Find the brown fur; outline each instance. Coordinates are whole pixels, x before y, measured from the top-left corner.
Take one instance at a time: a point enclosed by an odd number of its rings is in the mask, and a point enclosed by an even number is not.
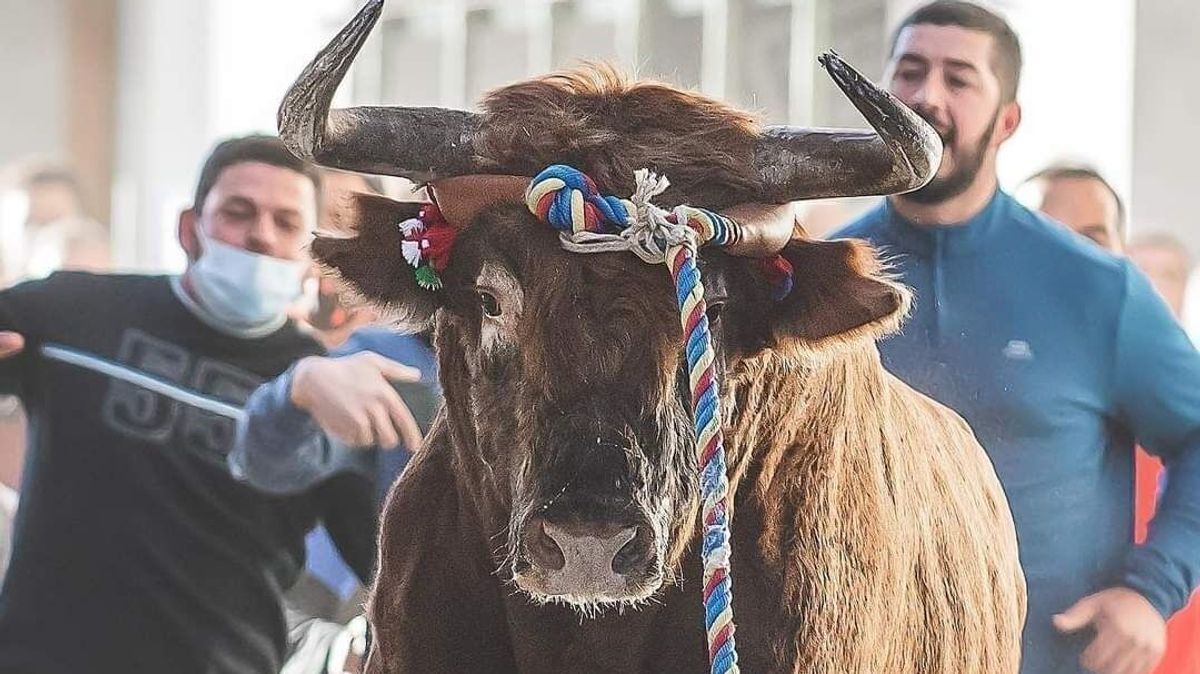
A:
[[[740,410],[762,410],[762,414],[731,413],[732,473],[741,497],[734,523],[736,538],[748,528],[757,533],[757,553],[778,591],[775,606],[781,631],[773,643],[781,671],[810,673],[859,672],[1016,672],[1024,613],[1024,582],[1016,561],[1015,534],[1002,491],[990,464],[964,421],[883,371],[873,346],[861,344],[820,365],[771,354],[748,361],[731,383]]]
[[[461,235],[441,293],[420,291],[401,257],[395,220],[412,208],[359,200],[359,237],[317,240],[313,251],[367,297],[402,308],[410,324],[434,324],[446,407],[428,442],[385,505],[378,577],[368,610],[376,633],[370,673],[706,672],[696,522],[696,479],[684,407],[677,384],[683,341],[667,272],[624,254],[574,255],[561,251],[555,234],[515,204],[485,210]],[[884,372],[873,340],[899,326],[910,300],[907,291],[887,278],[864,243],[795,240],[783,252],[797,269],[795,290],[776,304],[748,262],[706,251],[702,266],[710,300],[727,298],[725,313],[715,327],[733,500],[733,592],[742,670],[764,674],[1015,674],[1026,601],[1011,517],[988,459],[962,419]],[[604,417],[657,420],[650,436],[629,425],[630,455],[645,470],[646,485],[674,498],[665,584],[646,605],[585,619],[568,607],[538,604],[511,585],[509,523],[528,498],[520,484],[546,472],[547,428],[576,405],[600,405]],[[633,169],[650,165],[673,178],[676,199],[710,207],[741,200],[754,189],[737,177],[753,127],[748,117],[717,104],[658,85],[632,85],[595,71],[516,85],[491,96],[488,106],[492,156],[527,146],[530,173],[557,161],[574,163],[615,193],[630,192]],[[525,292],[514,349],[482,353],[481,318],[474,285],[484,263],[507,268]]]
[[[633,193],[634,170],[647,167],[670,178],[673,186],[657,200],[666,206],[681,203],[716,208],[760,199],[762,189],[751,169],[758,127],[753,117],[720,102],[655,82],[631,81],[610,67],[594,66],[514,84],[490,93],[482,103],[487,116],[475,151],[495,166],[533,176],[552,163],[567,163],[589,174],[605,192],[625,196]]]

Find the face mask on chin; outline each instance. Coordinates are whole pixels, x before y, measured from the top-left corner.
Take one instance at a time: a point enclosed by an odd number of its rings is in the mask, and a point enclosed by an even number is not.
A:
[[[202,308],[233,329],[251,329],[282,321],[286,309],[302,292],[302,280],[308,268],[306,261],[286,260],[251,252],[207,237],[197,225],[196,234],[202,248],[199,258],[192,264],[187,273],[191,289]]]

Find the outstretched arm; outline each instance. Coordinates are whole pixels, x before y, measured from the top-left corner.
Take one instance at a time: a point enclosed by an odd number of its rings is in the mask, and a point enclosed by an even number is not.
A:
[[[303,359],[278,378],[260,387],[248,400],[229,462],[234,473],[262,490],[285,494],[301,491],[342,470],[357,465],[363,458],[349,449],[376,446],[386,448],[402,445],[415,449],[421,442],[421,432],[408,408],[392,386],[393,381],[417,381],[419,372],[371,352],[363,352],[341,357],[311,357]]]

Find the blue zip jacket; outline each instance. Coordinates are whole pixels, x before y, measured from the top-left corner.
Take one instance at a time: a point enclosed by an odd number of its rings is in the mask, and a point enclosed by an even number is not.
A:
[[[1013,511],[1029,594],[1029,613],[1024,635],[1023,674],[1083,673],[1077,660],[1092,634],[1060,635],[1050,619],[1088,594],[1118,585],[1139,591],[1165,617],[1182,608],[1200,577],[1200,356],[1145,277],[1126,259],[1115,257],[998,191],[983,211],[961,225],[926,228],[905,221],[886,201],[833,236],[868,240],[880,251],[900,280],[915,291],[914,309],[901,332],[880,344],[885,367],[918,390],[956,410],[968,421],[994,464]],[[1171,475],[1145,546],[1133,547],[1133,449],[1135,440],[1164,461]]]

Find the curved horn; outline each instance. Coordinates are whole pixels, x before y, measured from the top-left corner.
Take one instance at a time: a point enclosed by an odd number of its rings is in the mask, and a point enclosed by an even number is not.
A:
[[[363,107],[329,110],[335,92],[382,12],[383,0],[370,0],[312,61],[285,95],[278,114],[279,135],[286,146],[299,157],[324,166],[376,174],[400,176],[419,182],[476,172],[473,143],[481,117],[474,113],[439,108]]]
[[[755,154],[755,167],[764,187],[764,196],[776,202],[821,198],[895,194],[919,189],[930,181],[939,167],[943,148],[939,135],[928,123],[893,96],[870,82],[831,50],[818,59],[834,81],[871,125],[875,131],[772,126],[762,129]]]

